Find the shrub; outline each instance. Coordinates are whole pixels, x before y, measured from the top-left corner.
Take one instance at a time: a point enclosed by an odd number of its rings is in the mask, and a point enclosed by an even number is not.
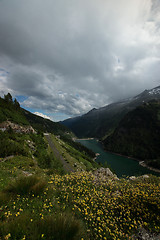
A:
[[[6,202],[9,198],[9,197],[6,193],[0,192],[0,206]]]
[[[0,226],[0,239],[7,239],[18,240],[23,239],[24,236],[29,235],[29,233],[33,231],[33,229],[31,229],[35,226],[32,226],[30,222],[31,216],[27,215],[28,214],[24,214],[20,216],[11,220],[11,221],[1,223]]]
[[[42,239],[39,237],[44,235],[44,239],[51,240],[72,240],[81,239],[81,237],[83,237],[85,230],[85,229],[81,221],[77,219],[72,215],[68,213],[63,213],[53,216],[47,216],[43,219],[45,220],[39,220],[37,223],[37,228],[35,232],[35,236],[33,236],[33,239]]]
[[[69,214],[61,214],[53,216],[47,216],[42,220],[36,220],[30,221],[35,217],[30,214],[25,213],[20,216],[7,222],[4,222],[0,224],[0,239],[8,239],[7,236],[11,236],[10,237],[9,239],[16,240],[27,239],[34,240],[38,240],[42,239],[47,240],[74,240],[81,239],[81,237],[84,237],[84,231],[85,229],[80,220],[75,219],[74,217]]]
[[[4,190],[4,192],[9,193],[16,194],[25,195],[29,193],[31,193],[37,195],[43,191],[46,185],[46,182],[42,179],[36,176],[32,175],[32,176],[25,177],[21,177],[17,179],[13,182],[8,185]]]
[[[50,168],[51,166],[51,158],[47,152],[45,149],[43,153],[42,151],[38,153],[38,163],[39,167],[44,168]]]

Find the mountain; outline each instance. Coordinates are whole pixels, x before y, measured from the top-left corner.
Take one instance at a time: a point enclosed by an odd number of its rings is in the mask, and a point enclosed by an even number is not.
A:
[[[46,119],[44,118],[34,114],[24,109],[22,109],[22,111],[26,119],[33,128],[40,131],[44,132],[48,132],[56,134],[56,135],[61,134],[63,135],[64,132],[71,132],[68,128],[61,124],[56,122],[50,121],[52,120]]]
[[[37,131],[54,133],[55,134],[62,134],[65,132],[69,132],[71,131],[64,126],[59,123],[54,122],[50,120],[36,115],[20,107],[19,102],[18,104],[17,100],[13,100],[11,95],[9,93],[3,97],[5,98],[0,98],[0,125],[5,125],[1,123],[3,123],[7,121],[24,126],[26,127],[30,125],[31,126]]]
[[[0,97],[0,139],[6,137],[6,133],[3,137],[1,131],[7,130],[8,131],[12,130],[17,133],[24,133],[28,134],[37,132],[39,136],[44,134],[42,133],[49,133],[53,134],[59,138],[72,148],[85,154],[87,159],[89,154],[89,157],[93,159],[96,155],[90,150],[79,143],[75,142],[71,139],[75,136],[74,135],[68,128],[61,124],[42,117],[36,115],[20,107],[19,103],[15,100],[13,101],[12,97],[8,92],[8,94],[4,96],[4,99]],[[7,138],[7,142],[6,140],[4,146],[8,145],[8,135]],[[13,148],[15,150],[11,152],[16,152],[16,143]],[[8,146],[7,147],[8,150],[6,150],[4,155],[7,156],[7,151],[9,151]],[[22,153],[24,149],[22,147],[21,151]],[[78,152],[77,155],[78,157]]]
[[[81,145],[72,141],[70,132],[62,131],[61,127],[57,123],[55,130],[51,128],[51,123],[20,108],[20,105],[9,96],[4,99],[0,99],[0,123],[4,127],[2,129],[0,125],[0,207],[1,211],[0,218],[0,239],[15,239],[20,240],[24,239],[37,240],[43,239],[48,240],[56,239],[60,240],[87,239],[93,240],[100,239],[108,239],[112,240],[117,239],[160,239],[160,207],[159,189],[160,183],[160,178],[152,175],[135,176],[119,179],[108,169],[104,168],[99,168],[97,163],[92,159],[95,158],[95,154]],[[153,110],[158,113],[158,119],[160,118],[159,109],[154,103],[149,112]],[[56,135],[45,132],[50,130],[55,132],[59,131],[62,135]],[[36,131],[32,132],[21,132],[25,129],[33,129],[34,126]],[[153,125],[152,131],[156,131]],[[68,139],[64,141],[62,136]],[[147,111],[146,117],[150,116]],[[7,130],[7,124],[10,126]],[[45,134],[42,133],[44,128]]]
[[[112,134],[107,138],[103,142],[106,150],[109,151],[122,154],[128,156],[143,160],[148,164],[152,166],[156,167],[160,169],[160,115],[160,101],[156,100],[151,101],[143,104],[130,112],[120,121],[118,126]]]
[[[67,172],[72,171],[79,169],[85,170],[89,170],[94,167],[96,167],[99,165],[93,160],[95,157],[95,153],[79,143],[72,140],[74,134],[67,128],[59,123],[52,122],[52,121],[36,115],[31,113],[20,107],[20,105],[17,100],[13,100],[11,94],[9,93],[3,97],[5,98],[0,98],[0,163],[2,158],[14,157],[16,156],[33,158],[32,160],[36,158],[39,167],[43,168],[47,168],[55,171],[60,172],[59,169],[64,170]]]
[[[9,121],[13,122],[17,124],[26,125],[26,126],[30,124],[24,115],[22,109],[20,107],[19,103],[17,101],[13,101],[12,97],[8,92],[8,94],[4,96],[4,99],[0,97],[0,123],[7,121]]]
[[[104,107],[97,109],[93,109],[87,113],[81,116],[65,120],[61,123],[69,128],[79,137],[89,137],[104,138],[108,136],[117,127],[119,122],[127,113],[135,108],[145,102],[147,102],[153,99],[160,99],[160,86],[157,87],[152,89],[143,91],[142,93],[132,98],[130,98],[114,103],[108,105]]]

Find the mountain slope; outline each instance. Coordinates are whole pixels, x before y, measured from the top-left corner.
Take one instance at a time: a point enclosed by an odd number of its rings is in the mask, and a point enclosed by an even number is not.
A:
[[[0,123],[6,122],[7,121],[24,126],[28,126],[31,125],[35,130],[44,132],[48,132],[56,134],[64,134],[64,132],[71,132],[67,128],[59,123],[54,122],[50,120],[36,115],[20,107],[19,103],[18,102],[14,100],[13,102],[12,97],[10,94],[7,94],[5,98],[4,99],[0,97]]]
[[[93,109],[86,114],[83,115],[75,118],[68,119],[62,122],[62,124],[66,126],[72,130],[78,137],[94,137],[101,138],[113,131],[118,125],[119,121],[125,116],[125,114],[132,110],[136,107],[140,105],[144,102],[147,102],[153,99],[160,99],[160,86],[150,90],[146,90],[133,98],[126,99],[122,101],[110,104],[104,107],[97,109]]]
[[[32,157],[37,159],[38,165],[42,168],[46,168],[53,169],[59,173],[61,172],[63,166],[60,167],[61,163],[60,159],[62,154],[66,162],[65,165],[70,165],[75,170],[79,169],[88,170],[94,166],[95,167],[99,166],[93,160],[96,154],[79,143],[73,141],[72,138],[74,136],[71,131],[64,126],[59,123],[56,123],[33,114],[26,110],[21,108],[18,102],[12,99],[12,95],[7,94],[5,98],[0,98],[0,158],[5,158],[9,156],[19,156],[32,158]],[[52,136],[54,143],[56,146],[59,157],[58,158],[53,149],[48,150],[47,135]],[[49,144],[53,145],[51,139]],[[47,132],[49,134],[43,134]]]
[[[34,129],[44,132],[48,132],[53,133],[58,135],[59,134],[63,134],[65,132],[70,132],[71,134],[71,131],[67,128],[61,124],[56,122],[54,122],[48,119],[46,119],[42,117],[36,115],[24,109],[22,110],[25,117],[29,123]]]
[[[138,107],[127,114],[120,122],[118,126],[113,133],[107,138],[103,142],[106,150],[118,153],[143,160],[153,166],[160,168],[160,110],[160,101],[153,100]]]
[[[46,240],[56,239],[60,240],[87,239],[93,240],[104,239],[141,239],[147,237],[147,239],[159,239],[160,235],[160,213],[160,201],[159,197],[160,185],[160,178],[153,176],[143,176],[133,179],[129,178],[120,180],[109,171],[103,168],[93,171],[98,166],[93,160],[92,154],[85,151],[83,146],[72,141],[69,132],[62,136],[46,133],[45,136],[40,131],[25,134],[16,132],[11,129],[0,131],[0,203],[1,207],[0,222],[0,239],[15,239],[20,240],[24,239],[37,240],[43,239]],[[26,120],[22,110],[16,111],[12,101],[8,105],[10,112],[6,114],[3,110],[3,115],[8,121],[13,123],[12,113],[13,113],[16,124],[22,126],[22,121],[16,118],[17,114]],[[69,171],[63,167],[69,164],[74,172],[70,174],[64,174],[64,170]],[[36,124],[36,117],[29,114],[27,127],[32,116],[32,123]],[[38,118],[40,126],[43,126],[43,119]],[[63,157],[63,162],[58,159]]]
[[[8,120],[9,121],[19,124],[25,125],[29,125],[29,123],[23,113],[22,108],[21,110],[20,105],[15,104],[10,94],[10,98],[4,99],[0,97],[0,123],[1,123]]]

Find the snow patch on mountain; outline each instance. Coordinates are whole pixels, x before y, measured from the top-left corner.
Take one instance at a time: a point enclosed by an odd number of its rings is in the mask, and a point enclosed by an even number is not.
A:
[[[148,95],[153,95],[160,94],[160,88],[155,88],[153,89],[148,92],[150,94]]]

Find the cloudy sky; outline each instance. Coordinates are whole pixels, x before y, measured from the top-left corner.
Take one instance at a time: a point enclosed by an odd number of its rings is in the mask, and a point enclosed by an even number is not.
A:
[[[38,112],[48,116],[55,121],[83,114],[95,107],[101,107],[115,101],[139,94],[143,90],[152,88],[160,85],[160,0],[44,0],[0,0],[0,95],[2,96],[9,92],[20,101],[21,106],[34,112]]]

